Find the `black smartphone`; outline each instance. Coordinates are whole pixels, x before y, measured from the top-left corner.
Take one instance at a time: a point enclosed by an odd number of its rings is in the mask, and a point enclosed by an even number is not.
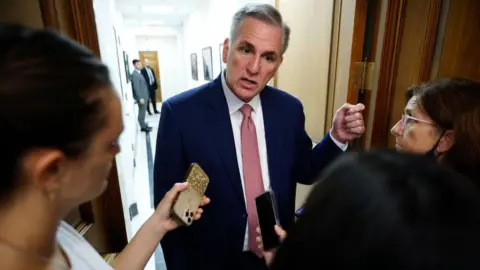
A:
[[[256,204],[257,214],[263,243],[263,247],[265,251],[278,247],[280,244],[280,237],[276,233],[274,228],[275,224],[280,226],[279,221],[275,198],[273,192],[270,190],[255,198]]]

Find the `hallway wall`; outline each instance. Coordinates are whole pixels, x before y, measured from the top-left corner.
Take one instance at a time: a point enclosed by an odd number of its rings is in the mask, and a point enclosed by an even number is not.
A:
[[[163,101],[187,89],[187,84],[185,78],[182,59],[183,59],[181,45],[176,35],[164,36],[136,35],[136,46],[139,51],[157,51],[158,55],[160,72],[162,95]]]
[[[131,84],[127,82],[125,67],[123,55],[123,51],[129,51],[122,42],[133,38],[123,34],[123,24],[121,15],[116,10],[114,0],[94,0],[94,6],[98,37],[102,61],[109,67],[111,79],[114,87],[122,101],[122,111],[123,115],[124,131],[120,137],[119,145],[122,151],[115,158],[118,170],[118,176],[122,200],[122,203],[127,235],[127,239],[130,240],[132,236],[130,217],[129,206],[135,203],[134,184],[134,180],[133,176],[134,170],[134,159],[135,155],[137,124],[132,96]],[[130,57],[129,62],[134,58]],[[130,71],[134,70],[130,66]]]
[[[187,83],[187,88],[192,88],[206,83],[203,74],[202,49],[211,45],[212,51],[213,73],[214,80],[220,73],[220,59],[219,46],[229,35],[231,20],[234,13],[240,8],[246,4],[251,3],[265,3],[275,5],[275,0],[206,0],[204,4],[199,7],[189,18],[184,24],[184,30],[185,48],[183,61],[185,68],[184,70]],[[197,53],[198,82],[192,79],[191,73],[190,54]]]

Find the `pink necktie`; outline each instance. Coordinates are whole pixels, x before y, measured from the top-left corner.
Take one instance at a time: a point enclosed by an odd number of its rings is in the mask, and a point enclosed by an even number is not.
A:
[[[260,257],[262,254],[261,250],[257,248],[256,237],[256,228],[258,225],[258,220],[255,202],[255,198],[264,192],[264,188],[261,168],[259,154],[257,137],[255,125],[251,118],[252,108],[250,105],[246,104],[240,109],[244,117],[241,124],[241,138],[242,152],[243,172],[248,218],[248,233],[249,249]]]

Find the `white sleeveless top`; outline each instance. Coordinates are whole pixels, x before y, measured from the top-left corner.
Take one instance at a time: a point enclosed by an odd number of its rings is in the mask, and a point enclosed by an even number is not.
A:
[[[58,227],[56,237],[58,243],[61,247],[68,257],[72,267],[71,270],[114,270],[111,266],[107,264],[97,251],[72,227],[68,223],[61,221]]]

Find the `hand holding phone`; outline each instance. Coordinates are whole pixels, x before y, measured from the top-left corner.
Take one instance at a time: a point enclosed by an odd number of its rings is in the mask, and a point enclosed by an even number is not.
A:
[[[269,266],[277,250],[276,248],[268,251],[263,251],[263,255],[266,262],[267,266]],[[281,228],[280,226],[276,225],[275,225],[274,229],[277,234],[280,238],[280,241],[283,242],[287,235],[286,231]],[[256,239],[258,246],[259,249],[263,250],[263,243],[261,235],[260,227],[256,227],[256,231],[259,236]]]
[[[208,176],[203,170],[197,163],[192,163],[188,170],[186,174],[186,181],[188,184],[188,188],[180,193],[172,208],[172,214],[178,221],[184,225],[189,226],[192,224],[195,218],[195,214],[200,205],[202,201],[209,182]]]
[[[269,190],[259,196],[255,199],[257,212],[263,247],[263,250],[266,251],[273,249],[279,246],[281,242],[280,239],[275,230],[275,225],[280,226],[276,204],[275,198],[273,192],[274,191]]]

